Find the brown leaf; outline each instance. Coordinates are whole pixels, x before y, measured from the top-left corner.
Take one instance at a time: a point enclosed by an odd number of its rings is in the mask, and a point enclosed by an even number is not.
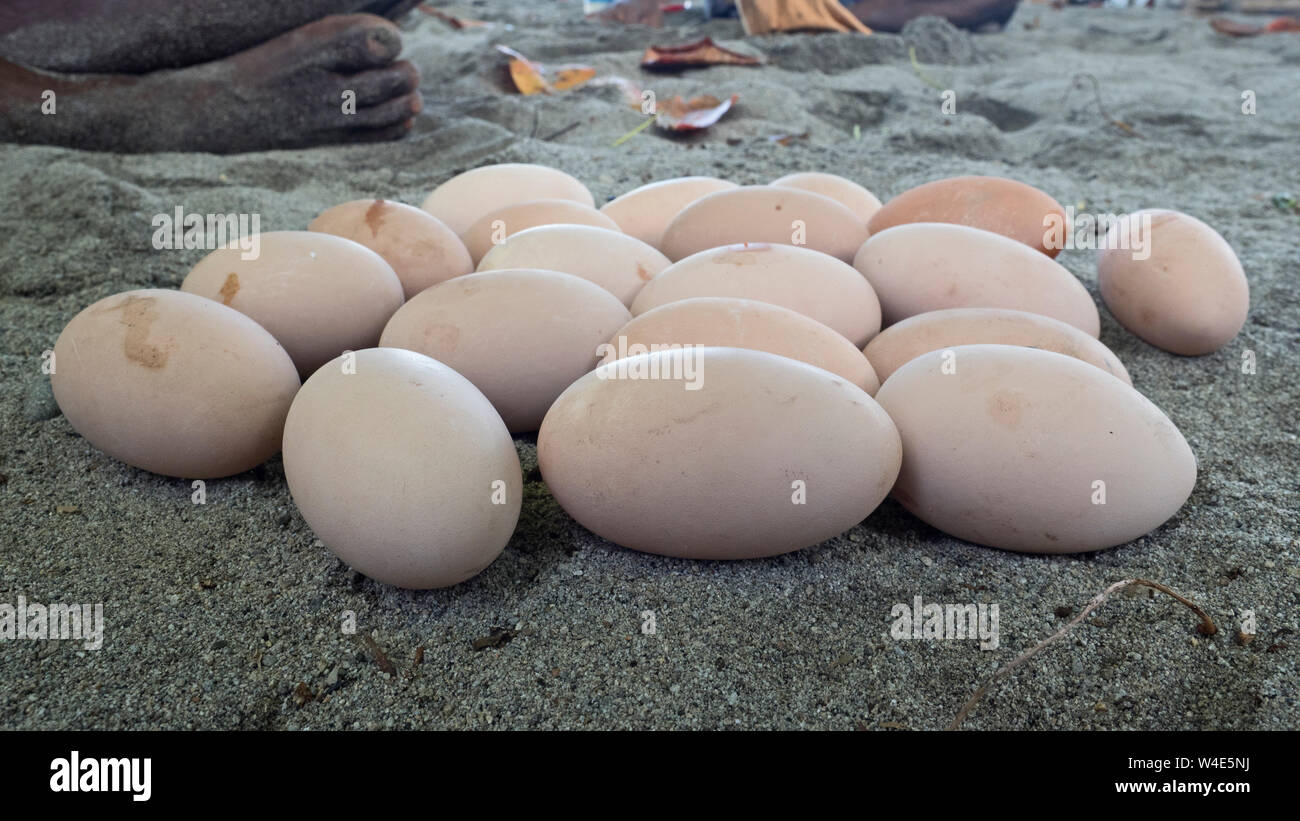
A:
[[[1228,36],[1239,37],[1249,37],[1268,33],[1291,32],[1300,31],[1300,21],[1293,17],[1284,17],[1275,19],[1263,26],[1249,24],[1221,17],[1210,19],[1209,24],[1217,31]]]
[[[551,66],[531,60],[512,48],[497,44],[497,49],[511,58],[509,62],[509,72],[517,90],[524,95],[562,91],[580,86],[595,77],[596,71],[591,66],[579,65]]]
[[[762,63],[757,57],[745,55],[717,45],[709,36],[693,42],[675,46],[650,46],[642,56],[641,67],[647,69],[673,69],[725,64],[750,66]]]
[[[738,100],[739,94],[733,94],[727,99],[722,101],[710,95],[704,95],[687,100],[679,96],[675,96],[665,102],[658,104],[656,110],[656,124],[661,128],[672,131],[690,131],[704,129],[716,123],[732,106]]]

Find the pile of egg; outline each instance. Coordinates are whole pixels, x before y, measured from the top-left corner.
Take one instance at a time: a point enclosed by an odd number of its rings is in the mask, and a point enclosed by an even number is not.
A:
[[[381,582],[415,588],[453,585],[485,569],[511,539],[521,508],[522,476],[512,434],[536,431],[539,468],[554,498],[578,523],[619,546],[665,555],[719,560],[769,556],[817,544],[860,523],[889,495],[927,524],[977,544],[1035,553],[1087,552],[1125,543],[1159,526],[1182,506],[1196,482],[1196,459],[1171,419],[1135,389],[1123,364],[1099,339],[1099,314],[1090,295],[1044,242],[1044,226],[1064,212],[1052,197],[1021,182],[987,176],[927,182],[882,205],[867,189],[839,176],[806,172],[752,187],[706,177],[671,179],[637,188],[596,209],[589,189],[568,174],[537,165],[503,164],[468,171],[436,187],[421,207],[364,199],[327,209],[304,230],[262,233],[256,259],[231,246],[211,252],[190,271],[179,290],[136,290],[101,299],[70,320],[55,346],[54,393],[71,426],[106,454],[148,471],[192,479],[239,474],[282,450],[287,484],[307,524],[340,559]],[[1099,292],[1120,323],[1154,345],[1185,355],[1209,353],[1236,336],[1249,308],[1246,279],[1229,245],[1206,224],[1179,212],[1151,211],[1148,258],[1117,249],[1098,253]]]

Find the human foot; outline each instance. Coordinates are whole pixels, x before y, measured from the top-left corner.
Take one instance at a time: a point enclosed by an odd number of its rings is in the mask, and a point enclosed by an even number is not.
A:
[[[29,67],[68,73],[132,74],[202,64],[244,51],[294,29],[333,14],[366,13],[397,19],[412,9],[419,0],[185,0],[5,0],[0,6],[0,58]]]
[[[233,56],[189,68],[137,76],[54,77],[0,61],[0,139],[123,152],[180,150],[225,153],[346,142],[390,140],[405,135],[422,106],[416,67],[407,61],[393,62],[402,48],[399,31],[390,21],[368,14],[328,16]],[[54,113],[41,113],[47,90],[53,92]],[[349,91],[356,96],[352,114],[345,105]]]

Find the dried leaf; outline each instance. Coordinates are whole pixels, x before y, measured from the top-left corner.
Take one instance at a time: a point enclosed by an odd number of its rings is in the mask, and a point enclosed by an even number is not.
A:
[[[769,136],[767,139],[772,142],[782,146],[789,146],[795,140],[805,140],[809,138],[810,132],[806,131],[798,134],[786,134]]]
[[[704,95],[687,100],[677,95],[657,106],[655,123],[661,128],[672,131],[688,131],[704,129],[716,123],[732,106],[738,100],[739,94],[733,94],[727,99],[722,101],[710,95]]]
[[[497,49],[511,58],[509,64],[510,75],[518,91],[525,95],[563,91],[581,86],[595,77],[596,71],[591,66],[579,65],[551,66],[531,60],[512,48],[497,44]]]
[[[1226,18],[1212,18],[1208,23],[1219,33],[1235,37],[1247,37],[1270,33],[1289,32],[1300,31],[1300,20],[1290,17],[1279,17],[1263,26],[1239,22]]]
[[[756,57],[746,55],[735,52],[718,45],[708,36],[696,41],[678,46],[649,46],[642,57],[641,66],[646,69],[674,69],[724,64],[729,65],[758,65],[762,62]]]

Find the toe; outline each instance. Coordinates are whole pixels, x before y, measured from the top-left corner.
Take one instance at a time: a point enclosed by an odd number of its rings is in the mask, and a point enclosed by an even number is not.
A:
[[[413,127],[413,121],[409,119],[392,125],[371,129],[359,129],[351,130],[341,137],[339,141],[372,142],[384,142],[399,139],[410,133]]]
[[[400,32],[392,22],[373,15],[358,14],[328,17],[318,22],[332,25],[336,29],[330,41],[322,47],[328,65],[339,71],[351,71],[387,65],[397,57],[402,47]]]
[[[422,97],[416,91],[384,102],[374,106],[359,109],[351,118],[354,126],[365,128],[380,128],[400,123],[413,117],[423,109]]]
[[[410,61],[400,61],[387,66],[358,73],[346,78],[343,83],[344,89],[355,91],[358,106],[373,106],[394,98],[406,95],[416,90],[419,83],[419,71]]]

